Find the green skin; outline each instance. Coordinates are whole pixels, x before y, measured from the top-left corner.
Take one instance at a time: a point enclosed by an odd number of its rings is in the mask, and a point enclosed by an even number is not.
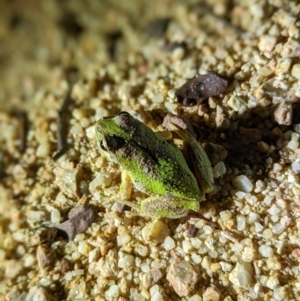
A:
[[[213,182],[212,171],[210,163],[205,152],[192,135],[176,128],[176,132],[187,141],[189,146],[195,154],[194,159],[198,168],[197,175],[200,176],[199,185],[196,178],[190,169],[181,151],[170,141],[165,140],[158,134],[154,132],[140,121],[134,118],[128,112],[122,112],[117,116],[98,120],[96,127],[96,137],[100,145],[101,150],[107,157],[120,165],[123,172],[127,173],[136,188],[151,196],[141,202],[140,206],[132,202],[125,200],[121,200],[121,202],[127,204],[137,210],[139,214],[155,217],[159,217],[178,218],[186,215],[190,210],[194,211],[198,211],[199,207],[199,203],[204,197],[204,193],[212,190],[213,186]]]

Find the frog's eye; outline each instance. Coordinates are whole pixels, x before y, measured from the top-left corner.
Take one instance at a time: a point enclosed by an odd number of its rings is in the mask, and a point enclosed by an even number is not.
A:
[[[133,119],[131,115],[127,112],[124,111],[119,114],[119,123],[121,128],[126,131],[132,130],[132,123]]]
[[[102,150],[107,151],[106,147],[104,145],[103,140],[102,142],[101,140],[99,145]]]

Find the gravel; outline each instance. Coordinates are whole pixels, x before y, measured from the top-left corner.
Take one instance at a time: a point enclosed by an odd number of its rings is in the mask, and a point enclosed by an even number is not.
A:
[[[226,1],[202,1],[200,6],[193,1],[169,0],[151,2],[133,1],[130,6],[114,0],[108,2],[87,0],[83,3],[76,0],[66,4],[28,1],[26,6],[3,0],[1,4],[0,36],[3,46],[0,55],[1,67],[0,80],[0,270],[0,300],[116,300],[120,301],[137,300],[263,300],[292,300],[300,294],[299,261],[300,147],[299,122],[300,72],[299,61],[300,51],[298,18],[300,11],[298,1],[233,1],[229,7]],[[130,111],[156,131],[162,131],[161,122],[168,113],[183,117],[191,123],[198,140],[203,145],[212,163],[215,186],[200,205],[200,213],[219,226],[214,226],[195,216],[175,220],[147,218],[135,215],[126,208],[120,212],[114,204],[121,201],[120,186],[121,172],[119,166],[100,155],[94,132],[96,119],[117,114],[121,111]],[[189,80],[209,72],[216,74],[228,82],[221,94],[208,94],[200,100],[201,105],[182,107],[177,101],[176,92]],[[59,125],[57,121],[60,109],[68,96],[70,101],[63,114],[65,125],[65,152],[55,157]],[[90,205],[93,209],[92,220],[68,218],[70,210]],[[159,34],[148,35],[146,27],[160,20],[167,20]],[[69,227],[71,241],[59,236],[53,225],[63,225]],[[132,201],[140,202],[148,196],[133,188]],[[78,224],[84,224],[80,231],[74,231]]]

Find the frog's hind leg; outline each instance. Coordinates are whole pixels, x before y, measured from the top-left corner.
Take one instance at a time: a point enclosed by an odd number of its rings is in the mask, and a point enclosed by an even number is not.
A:
[[[164,217],[174,219],[180,218],[186,216],[190,210],[198,211],[199,207],[199,202],[189,201],[185,200],[183,201],[179,199],[168,196],[163,197],[161,196],[152,196],[154,197],[149,197],[143,200],[141,204],[140,210],[142,214],[154,217]]]

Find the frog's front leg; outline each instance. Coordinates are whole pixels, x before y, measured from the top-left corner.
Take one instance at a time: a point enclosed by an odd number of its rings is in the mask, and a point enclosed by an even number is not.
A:
[[[126,201],[130,199],[131,198],[132,190],[132,182],[130,178],[130,177],[127,172],[123,171],[122,170],[121,177],[121,184],[120,186],[119,193],[121,200],[126,200]],[[119,202],[123,203],[122,201]]]

